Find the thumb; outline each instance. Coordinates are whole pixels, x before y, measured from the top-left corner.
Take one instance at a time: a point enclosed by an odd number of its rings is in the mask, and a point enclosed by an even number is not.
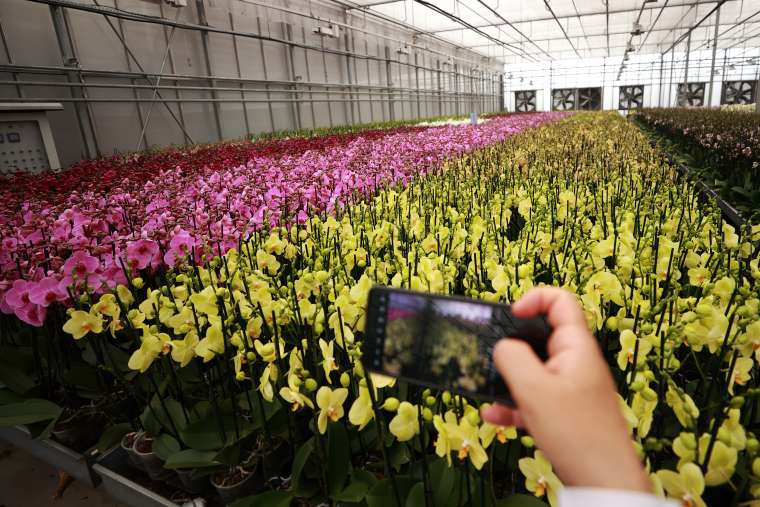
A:
[[[493,352],[493,358],[495,366],[506,383],[519,407],[521,400],[526,399],[528,394],[535,394],[535,388],[544,383],[549,375],[544,364],[536,354],[528,343],[520,339],[505,338],[496,343]]]

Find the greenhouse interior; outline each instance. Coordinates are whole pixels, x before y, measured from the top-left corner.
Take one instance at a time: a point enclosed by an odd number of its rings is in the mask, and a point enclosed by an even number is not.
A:
[[[760,507],[760,0],[0,0],[0,506],[467,507]]]

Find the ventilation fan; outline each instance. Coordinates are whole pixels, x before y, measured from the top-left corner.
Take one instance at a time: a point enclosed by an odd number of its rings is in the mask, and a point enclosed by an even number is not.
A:
[[[723,83],[723,97],[722,104],[750,104],[755,102],[755,91],[756,83],[752,81],[727,81]]]
[[[621,86],[619,90],[619,110],[625,110],[634,109],[643,107],[644,87],[643,85],[634,85],[632,86]]]
[[[552,109],[556,111],[570,110],[575,108],[576,102],[576,89],[554,89],[552,92]]]
[[[601,88],[597,87],[593,88],[584,88],[578,89],[578,109],[589,110],[597,110],[601,109],[601,101],[602,95]]]
[[[680,107],[701,107],[704,105],[705,87],[705,83],[680,83],[678,86],[677,102]]]
[[[536,90],[524,90],[522,91],[515,91],[515,110],[519,112],[532,112],[536,111]]]

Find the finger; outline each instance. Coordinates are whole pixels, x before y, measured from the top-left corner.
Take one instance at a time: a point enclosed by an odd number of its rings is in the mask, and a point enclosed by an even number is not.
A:
[[[544,382],[548,374],[544,364],[536,354],[528,343],[522,340],[514,339],[501,339],[495,346],[493,352],[494,364],[508,386],[518,406],[531,393],[535,396],[539,394],[535,392],[536,387]]]
[[[545,286],[531,289],[518,301],[512,305],[512,311],[516,317],[527,318],[539,315],[546,315],[549,323],[553,328],[568,325],[579,325],[586,326],[586,319],[582,309],[575,295],[564,289]]]
[[[502,405],[491,405],[480,410],[481,417],[488,423],[499,426],[514,426],[522,428],[523,426],[523,422],[519,411]]]

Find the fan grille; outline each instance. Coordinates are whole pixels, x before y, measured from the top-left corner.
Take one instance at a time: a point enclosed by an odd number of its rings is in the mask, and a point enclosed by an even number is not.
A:
[[[621,86],[619,92],[619,105],[618,109],[623,110],[629,110],[643,107],[644,97],[644,85],[632,85],[630,86]]]
[[[705,89],[705,82],[698,82],[696,83],[680,83],[678,86],[678,91],[677,102],[680,107],[701,107],[704,105]]]
[[[536,111],[536,90],[522,90],[515,92],[515,110],[519,112],[532,112]]]
[[[722,104],[739,105],[751,104],[755,102],[756,82],[752,81],[727,81],[723,83]]]

